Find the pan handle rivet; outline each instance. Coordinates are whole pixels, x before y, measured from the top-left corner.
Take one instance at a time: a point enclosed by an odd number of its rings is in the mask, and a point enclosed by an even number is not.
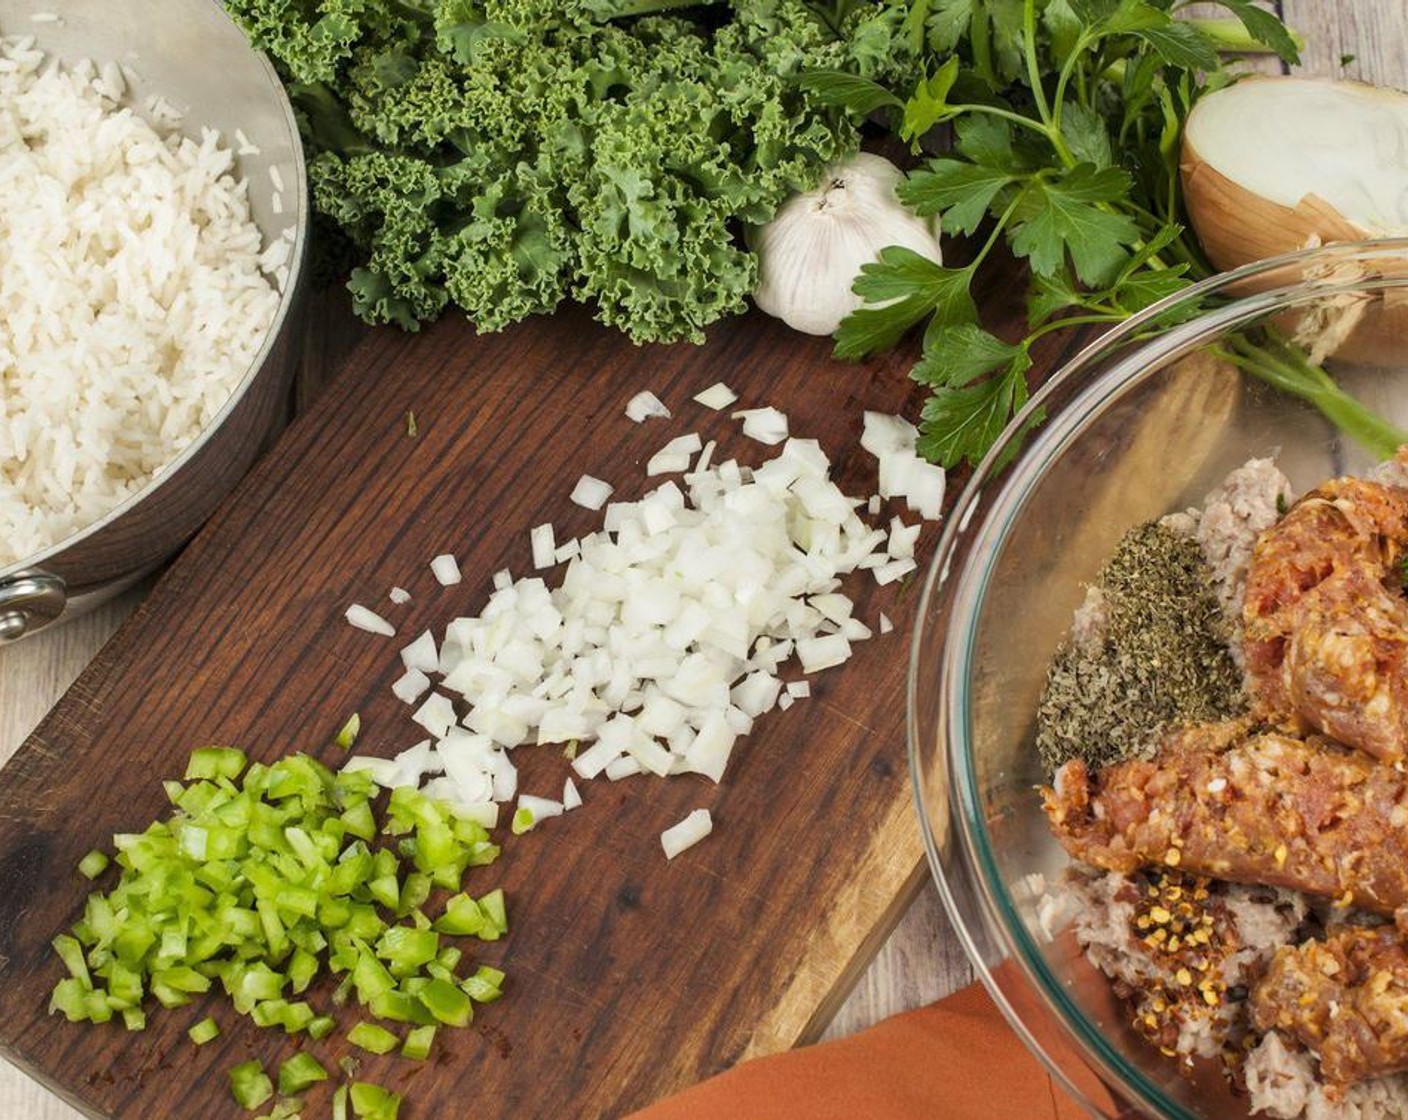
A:
[[[0,643],[10,642],[43,628],[62,614],[66,601],[66,591],[63,579],[42,571],[21,572],[0,583]]]

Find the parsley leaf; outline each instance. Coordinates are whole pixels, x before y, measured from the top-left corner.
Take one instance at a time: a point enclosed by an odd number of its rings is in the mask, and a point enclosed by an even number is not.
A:
[[[1082,23],[1088,27],[1102,23],[1113,15],[1120,6],[1119,0],[1068,0],[1069,8]]]
[[[1151,45],[1166,64],[1189,70],[1214,70],[1220,65],[1217,53],[1208,39],[1191,24],[1166,18],[1166,22],[1139,29],[1136,34]]]
[[[922,215],[939,217],[944,231],[974,238],[965,268],[946,268],[899,247],[886,248],[852,285],[866,303],[843,321],[836,335],[836,356],[858,358],[894,344],[923,323],[923,353],[910,375],[932,393],[922,412],[920,451],[946,465],[979,461],[1028,399],[1027,377],[1035,340],[1057,329],[1114,323],[1142,313],[1141,335],[1155,334],[1199,309],[1149,310],[1212,272],[1186,225],[1178,168],[1182,126],[1199,98],[1235,80],[1216,52],[1261,44],[1293,59],[1297,42],[1276,16],[1250,0],[1222,0],[1235,19],[1194,18],[1170,0],[894,0],[893,39],[915,53],[915,70],[927,74],[901,103],[866,77],[818,76],[809,85],[827,105],[865,113],[892,108],[891,128],[918,153],[920,138],[937,125],[953,123],[953,145],[940,157],[928,160],[897,188],[901,200]],[[1253,337],[1240,332],[1226,340],[1227,357],[1245,372],[1314,403],[1348,432],[1374,448],[1391,448],[1408,437],[1372,415],[1270,328]],[[982,263],[1003,244],[1029,265],[1025,337],[1009,343],[983,327],[971,291]],[[1043,420],[1034,408],[1006,451],[1014,455],[1022,435]],[[838,21],[852,0],[836,0],[828,7]]]
[[[802,75],[798,83],[811,93],[818,103],[843,109],[862,116],[883,108],[903,108],[903,101],[879,83],[859,75],[838,71],[817,70]]]
[[[934,126],[947,118],[950,114],[947,98],[958,76],[960,62],[957,56],[952,56],[930,77],[920,82],[909,100],[904,106],[900,132],[901,138],[914,143]]]
[[[1114,287],[1111,292],[1112,302],[1127,314],[1134,314],[1187,287],[1192,283],[1183,276],[1187,270],[1186,264],[1156,271],[1144,270],[1136,271]]]
[[[1048,321],[1059,312],[1069,308],[1079,306],[1085,298],[1071,273],[1071,267],[1067,264],[1051,275],[1034,274],[1032,287],[1028,295],[1027,311],[1030,325],[1036,327]]]
[[[943,227],[947,232],[971,235],[977,230],[994,198],[1016,179],[1007,171],[952,159],[937,159],[929,162],[925,169],[912,175],[897,188],[898,198],[922,216],[941,214]]]
[[[878,306],[865,306],[844,318],[836,336],[835,356],[844,359],[859,358],[893,346],[905,333],[929,315],[936,314],[945,321],[965,322],[977,320],[977,310],[970,293],[971,269],[947,269],[908,248],[892,246],[881,251],[877,262],[865,265],[852,290]]]
[[[1062,134],[1073,156],[1078,160],[1099,168],[1109,167],[1113,161],[1112,145],[1106,121],[1096,111],[1077,102],[1072,102],[1065,107],[1061,122]]]
[[[925,355],[911,373],[913,380],[933,387],[966,385],[1003,366],[1011,366],[1020,359],[1025,362],[1024,369],[1031,366],[1025,347],[1004,342],[975,324],[959,324],[931,332],[925,339]]]
[[[974,13],[974,0],[937,0],[930,5],[931,9],[926,25],[931,49],[937,54],[949,55],[969,31]]]
[[[1085,283],[1097,286],[1108,281],[1129,256],[1123,248],[1137,242],[1140,230],[1131,218],[1113,209],[1102,209],[1100,204],[1110,202],[1130,189],[1129,175],[1116,168],[1099,169],[1083,163],[1055,181],[1031,179],[1017,203],[1014,217],[1016,224],[1011,244],[1014,254],[1028,259],[1036,273],[1049,276],[1060,268],[1068,251],[1079,278]]]
[[[960,118],[955,124],[957,151],[968,160],[994,168],[1016,171],[1028,169],[1025,161],[1018,153],[1014,145],[1012,126],[1000,118],[986,115],[974,115]]]
[[[1284,61],[1292,65],[1300,63],[1299,50],[1295,39],[1277,16],[1257,6],[1249,0],[1221,0],[1223,6],[1232,12],[1242,23],[1249,35],[1256,41],[1272,49]]]
[[[1025,404],[1028,394],[1024,369],[1014,366],[1003,373],[962,388],[940,387],[926,403],[922,412],[917,448],[922,455],[946,466],[952,466],[964,460],[976,463],[994,443],[1013,414]]]
[[[1064,63],[1074,51],[1084,29],[1081,19],[1072,8],[1068,0],[1050,0],[1042,14],[1042,22],[1051,39],[1051,52],[1056,64]]]

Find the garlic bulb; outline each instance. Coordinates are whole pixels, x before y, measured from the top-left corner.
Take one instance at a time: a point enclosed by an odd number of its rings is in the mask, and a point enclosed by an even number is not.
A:
[[[880,156],[863,152],[828,170],[817,189],[790,197],[767,224],[754,231],[751,242],[760,260],[760,279],[753,296],[758,308],[806,334],[832,335],[844,317],[864,302],[850,290],[863,265],[875,261],[883,248],[897,244],[940,263],[941,249],[933,223],[910,212],[896,197],[896,188],[905,176],[892,162]]]

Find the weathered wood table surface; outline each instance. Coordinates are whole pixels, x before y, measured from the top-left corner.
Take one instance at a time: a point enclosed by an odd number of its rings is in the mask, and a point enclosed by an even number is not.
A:
[[[939,997],[972,980],[972,973],[946,921],[934,889],[925,887],[829,1027],[828,1036],[846,1035],[887,1015]],[[1349,77],[1408,88],[1408,0],[1277,0],[1276,8],[1306,39],[1304,72]],[[145,594],[143,584],[82,619],[0,651],[0,764],[4,763]],[[79,1114],[0,1060],[0,1120],[71,1120]],[[305,358],[305,379],[311,391],[349,348],[344,338],[356,337],[337,307],[320,308]]]

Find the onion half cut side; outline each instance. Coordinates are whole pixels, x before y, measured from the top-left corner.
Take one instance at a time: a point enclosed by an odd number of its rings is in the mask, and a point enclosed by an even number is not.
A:
[[[1358,82],[1290,77],[1253,77],[1204,96],[1193,109],[1185,128],[1181,159],[1182,186],[1192,226],[1211,263],[1221,271],[1318,244],[1408,235],[1408,93]],[[1349,301],[1287,316],[1281,323],[1319,358],[1330,356],[1356,365],[1385,365],[1401,360],[1408,340],[1408,296],[1398,294]],[[1261,277],[1257,286],[1265,289],[1312,277],[1270,275]],[[1339,275],[1322,279],[1356,279]]]

